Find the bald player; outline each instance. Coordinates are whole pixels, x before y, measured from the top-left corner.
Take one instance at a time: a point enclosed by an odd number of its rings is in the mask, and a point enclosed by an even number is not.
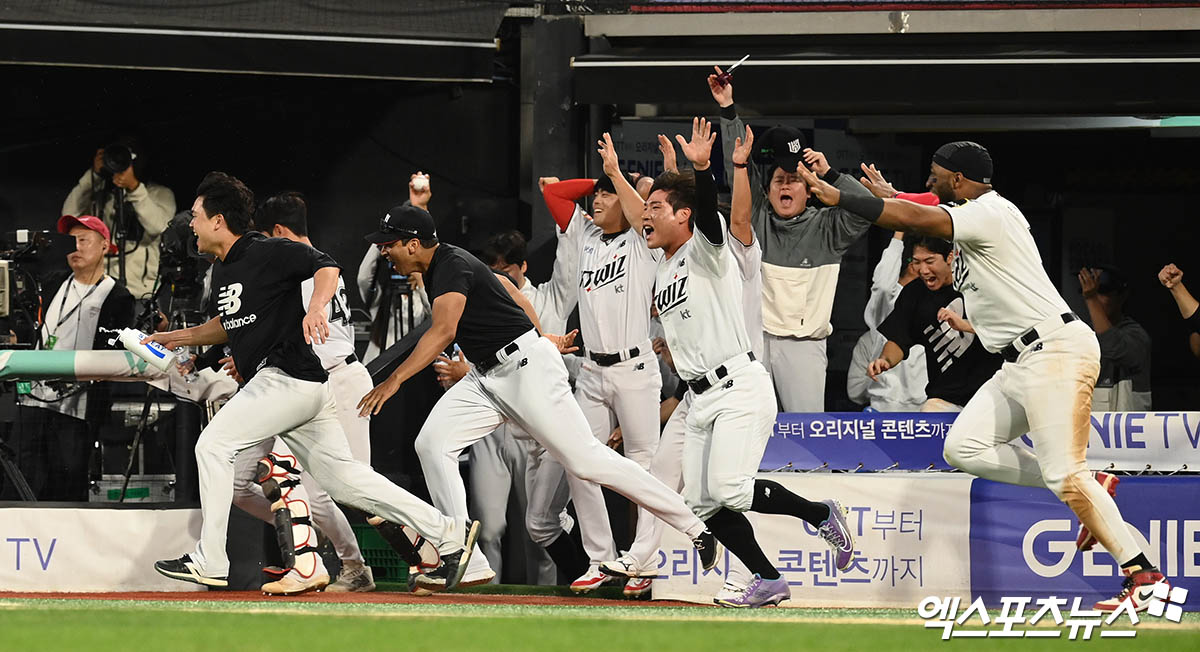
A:
[[[1148,607],[1154,583],[1166,581],[1137,544],[1112,497],[1089,473],[1086,462],[1091,400],[1100,365],[1099,346],[1094,332],[1072,312],[1046,274],[1028,223],[1019,209],[992,188],[993,162],[987,150],[977,143],[957,140],[936,150],[931,164],[932,190],[944,204],[930,207],[907,201],[848,195],[819,179],[802,164],[796,169],[823,203],[840,206],[888,229],[919,233],[953,241],[957,249],[953,273],[955,290],[961,292],[973,326],[986,351],[1003,355],[1004,365],[968,401],[947,435],[944,456],[951,465],[992,481],[1050,489],[1118,562],[1125,579],[1118,595],[1095,605],[1096,610],[1113,611],[1128,597],[1139,612]],[[1026,433],[1033,440],[1033,452],[1013,442]]]

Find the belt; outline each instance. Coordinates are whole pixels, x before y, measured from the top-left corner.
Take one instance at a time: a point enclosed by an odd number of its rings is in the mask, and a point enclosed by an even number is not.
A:
[[[587,354],[588,358],[603,367],[611,366],[627,360],[635,358],[644,352],[640,347],[634,347],[625,351],[614,353],[599,353],[588,351]]]
[[[331,372],[353,364],[359,361],[357,357],[353,352],[342,360],[336,363],[325,371]]]
[[[729,366],[745,357],[751,362],[756,359],[753,352],[747,352],[747,353],[736,356],[715,369],[705,374],[704,376],[692,381],[685,381],[690,390],[696,395],[700,395],[709,389],[731,373]]]
[[[1069,312],[1049,318],[1037,326],[1028,330],[1015,340],[1000,351],[1002,356],[1007,362],[1014,363],[1023,351],[1043,337],[1053,332],[1063,325],[1079,320],[1078,316]]]
[[[482,360],[476,361],[472,361],[478,373],[485,374],[510,358],[521,349],[519,342],[523,339],[528,338],[532,334],[532,340],[536,341],[539,336],[535,330],[530,330],[524,334],[503,347],[494,354],[489,356],[485,356]]]

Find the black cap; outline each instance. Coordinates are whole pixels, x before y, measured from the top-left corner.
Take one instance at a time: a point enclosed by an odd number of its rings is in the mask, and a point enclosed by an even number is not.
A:
[[[1097,291],[1101,294],[1107,295],[1116,293],[1125,290],[1128,286],[1128,282],[1126,277],[1120,269],[1111,265],[1100,265],[1095,268],[1099,273],[1097,281]]]
[[[385,244],[403,240],[415,239],[423,240],[436,239],[435,223],[431,215],[423,209],[406,203],[391,208],[380,221],[379,230],[364,237],[366,240],[375,244]]]
[[[991,184],[993,172],[993,163],[989,152],[982,146],[977,143],[969,141],[955,141],[941,146],[932,157],[933,162],[949,171],[962,173],[966,178],[980,183]]]
[[[756,163],[781,167],[786,171],[794,172],[802,159],[803,151],[807,146],[806,138],[801,130],[786,126],[775,126],[768,130],[760,140],[756,141],[757,145],[753,154],[753,158]]]

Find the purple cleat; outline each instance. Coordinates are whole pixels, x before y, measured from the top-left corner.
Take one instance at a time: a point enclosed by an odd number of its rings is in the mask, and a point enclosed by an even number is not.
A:
[[[844,570],[849,567],[853,556],[854,548],[854,542],[852,532],[845,519],[843,509],[837,500],[830,500],[820,501],[829,507],[830,513],[828,517],[818,528],[818,535],[829,544],[835,555],[836,566],[838,570]]]
[[[756,573],[750,583],[739,595],[725,599],[718,599],[714,601],[721,606],[735,608],[754,608],[768,606],[776,606],[783,601],[791,598],[790,589],[786,580],[782,577],[771,580],[764,579]]]

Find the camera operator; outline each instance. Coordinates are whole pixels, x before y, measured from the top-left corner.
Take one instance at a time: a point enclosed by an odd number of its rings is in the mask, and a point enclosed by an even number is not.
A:
[[[147,161],[137,143],[131,139],[125,139],[96,151],[91,167],[83,175],[64,201],[62,212],[68,215],[90,214],[100,216],[111,232],[113,244],[123,248],[123,255],[115,250],[107,263],[107,273],[123,282],[133,296],[140,301],[150,297],[158,277],[160,236],[177,210],[173,192],[167,187],[143,181]],[[124,273],[120,270],[123,258]]]
[[[105,384],[83,385],[36,382],[28,394],[19,395],[18,402],[22,407],[16,442],[20,466],[39,500],[87,501],[87,462],[95,437],[95,425],[105,418],[109,402]],[[108,228],[99,218],[88,215],[75,216],[65,215],[57,223],[58,232],[74,237],[77,249],[66,256],[71,272],[61,283],[52,281],[43,285],[48,297],[43,299],[45,318],[36,335],[37,347],[42,350],[73,351],[114,348],[107,343],[121,329],[133,325],[134,299],[127,290],[104,270],[104,255],[114,250]]]

